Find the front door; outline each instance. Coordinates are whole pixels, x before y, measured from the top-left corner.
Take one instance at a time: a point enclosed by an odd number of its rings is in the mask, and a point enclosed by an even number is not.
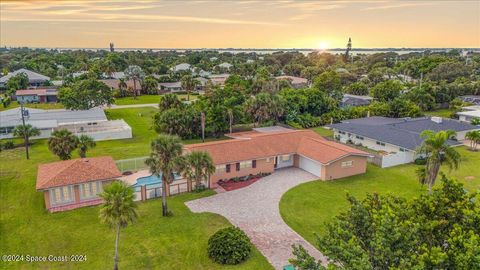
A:
[[[274,161],[274,168],[277,168],[278,164],[278,158],[279,157],[275,156]]]

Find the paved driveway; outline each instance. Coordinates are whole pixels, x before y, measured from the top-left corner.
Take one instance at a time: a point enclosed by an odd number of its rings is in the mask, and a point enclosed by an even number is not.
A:
[[[211,212],[219,214],[225,217],[233,224],[241,228],[250,238],[253,243],[276,269],[281,269],[284,265],[288,264],[288,259],[292,257],[292,250],[291,246],[300,244],[304,246],[312,256],[325,262],[325,257],[284,222],[279,213],[279,203],[281,198],[284,193],[296,185],[314,180],[319,178],[312,174],[297,168],[288,168],[275,171],[272,175],[265,177],[249,186],[244,188],[228,192],[218,194],[208,197],[186,202],[186,205],[194,212]]]

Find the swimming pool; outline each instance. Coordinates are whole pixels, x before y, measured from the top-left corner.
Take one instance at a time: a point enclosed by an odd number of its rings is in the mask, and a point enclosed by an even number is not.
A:
[[[155,175],[152,175],[148,176],[137,178],[136,183],[131,187],[138,187],[148,185],[154,185],[163,183],[161,178],[162,176],[161,174],[159,177]],[[179,174],[174,173],[175,178],[174,180],[181,178]]]

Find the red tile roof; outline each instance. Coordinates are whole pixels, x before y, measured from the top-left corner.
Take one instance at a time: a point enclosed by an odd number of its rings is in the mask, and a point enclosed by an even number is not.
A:
[[[37,176],[36,189],[44,189],[61,186],[83,183],[93,181],[114,179],[121,176],[121,173],[116,166],[115,162],[112,157],[107,156],[103,157],[84,158],[48,163],[39,165]]]
[[[31,95],[45,96],[46,95],[57,95],[57,90],[53,89],[29,89],[25,90],[17,90],[16,92],[16,96]]]
[[[313,131],[309,130],[294,130],[278,132],[262,133],[243,134],[236,139],[223,141],[187,145],[183,146],[186,152],[201,151],[206,151],[211,155],[215,164],[223,164],[268,157],[286,154],[299,154],[315,160],[323,164],[327,164],[345,156],[352,155],[357,155],[368,156],[368,153],[337,143],[325,139]]]

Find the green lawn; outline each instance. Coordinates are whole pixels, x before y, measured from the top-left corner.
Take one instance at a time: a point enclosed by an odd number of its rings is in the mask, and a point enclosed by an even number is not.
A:
[[[427,116],[436,116],[446,118],[450,118],[451,116],[454,112],[454,110],[448,109],[440,109],[438,110],[425,112],[423,113]]]
[[[62,104],[58,103],[42,103],[34,104],[36,103],[32,103],[30,104],[26,104],[25,107],[30,108],[43,109],[47,110],[52,109],[60,109],[64,108]],[[12,101],[8,107],[6,108],[5,108],[2,106],[0,106],[0,111],[8,110],[14,108],[18,107],[21,105],[16,101]]]
[[[115,104],[118,105],[123,105],[142,104],[159,103],[160,97],[162,95],[141,95],[143,96],[138,96],[136,100],[132,97],[128,97],[120,98],[115,99]],[[186,94],[177,94],[178,98],[180,99],[184,98],[184,99],[188,98]],[[190,95],[190,100],[194,100],[198,98],[198,95]]]
[[[312,128],[312,130],[319,134],[321,136],[326,137],[333,138],[333,130],[322,127],[315,127],[317,128]]]
[[[316,181],[303,184],[292,189],[282,196],[280,204],[281,215],[287,224],[313,244],[316,244],[314,234],[323,232],[325,222],[330,221],[334,216],[347,209],[348,205],[346,199],[346,193],[362,198],[368,193],[378,192],[382,194],[391,193],[398,196],[412,197],[417,196],[422,192],[426,192],[426,187],[422,187],[416,180],[415,170],[418,165],[408,164],[389,168],[382,169],[373,165],[369,165],[366,174],[330,181]],[[472,152],[461,146],[458,150],[462,156],[462,161],[458,170],[454,171],[443,169],[446,174],[457,179],[463,183],[467,189],[472,190],[480,189],[480,152]]]
[[[44,209],[44,201],[42,193],[35,191],[35,181],[38,164],[59,160],[47,150],[46,140],[36,140],[31,148],[31,159],[27,161],[24,157],[24,148],[19,148],[0,152],[0,254],[62,255],[83,254],[87,255],[87,262],[75,264],[71,263],[0,263],[0,269],[108,269],[112,267],[114,240],[114,232],[105,225],[100,223],[98,217],[98,207],[88,207],[66,212],[50,214]],[[120,246],[120,269],[272,269],[264,257],[255,249],[250,259],[246,263],[233,267],[225,267],[211,262],[206,253],[206,246],[209,236],[219,229],[230,225],[226,219],[216,214],[194,214],[187,209],[183,202],[200,197],[212,195],[212,190],[201,193],[186,194],[169,198],[169,207],[174,213],[174,217],[166,218],[161,217],[161,201],[157,199],[139,203],[139,220],[122,232]],[[147,155],[149,151],[149,141],[157,135],[150,129],[151,117],[155,112],[156,108],[136,108],[134,109],[118,109],[108,111],[108,117],[112,119],[123,118],[133,127],[134,139],[97,142],[97,147],[86,154],[90,156],[110,155],[117,159],[130,158]]]

